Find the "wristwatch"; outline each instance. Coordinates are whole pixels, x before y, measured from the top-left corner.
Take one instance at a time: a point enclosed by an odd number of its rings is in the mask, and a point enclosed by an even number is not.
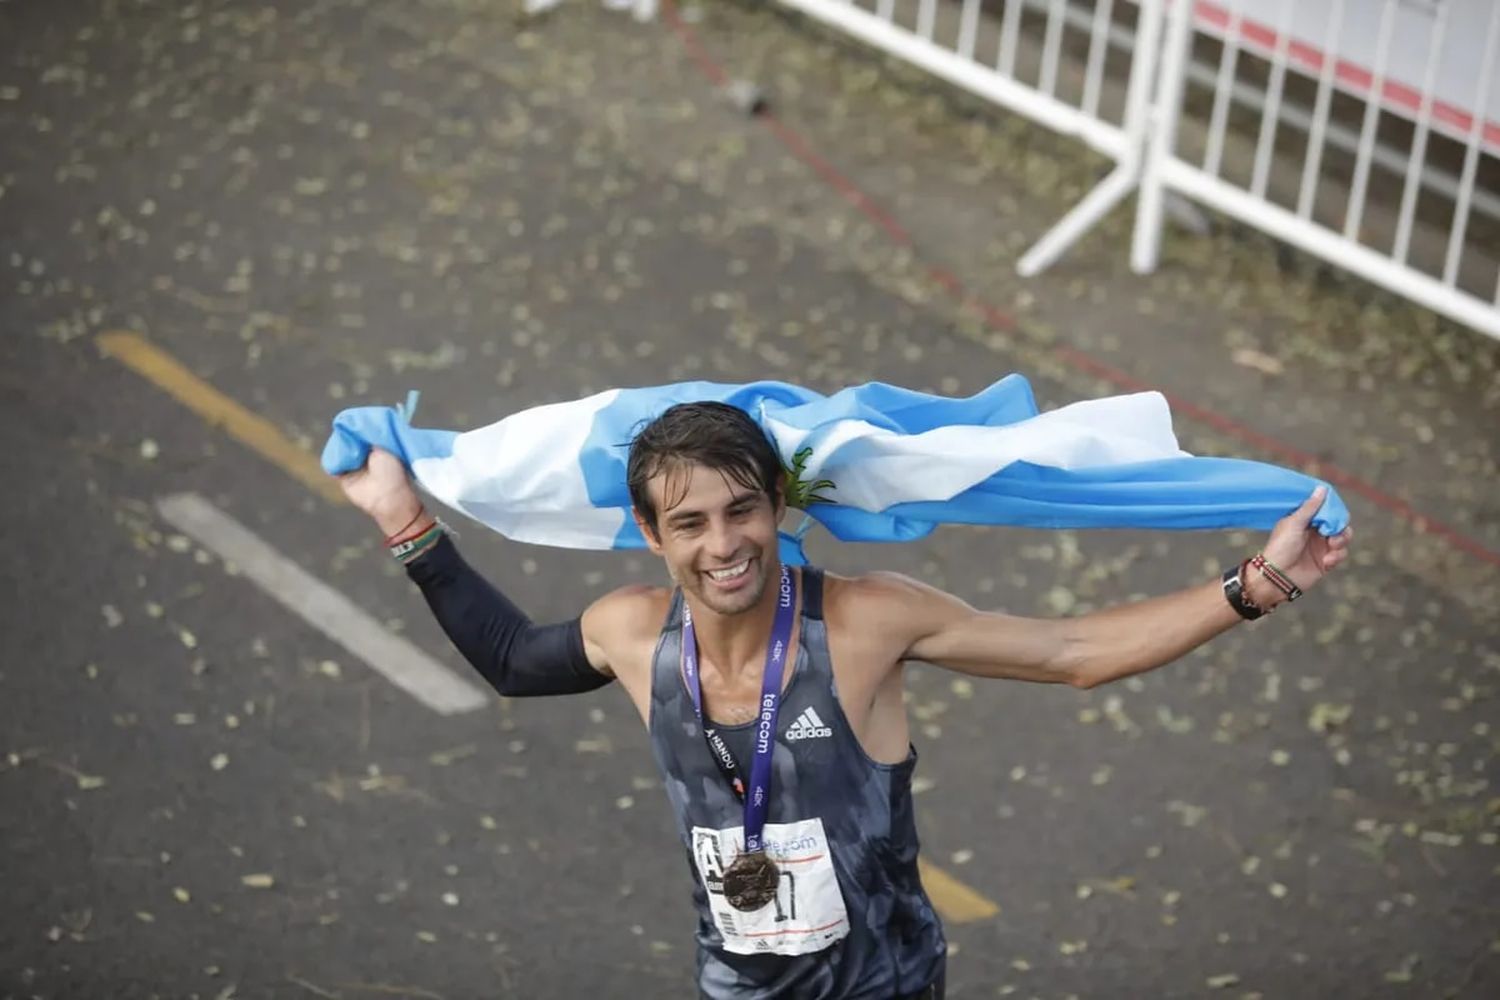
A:
[[[1260,607],[1249,596],[1244,586],[1244,573],[1245,563],[1225,569],[1222,580],[1224,596],[1232,608],[1245,620],[1255,620],[1268,613],[1267,609]]]

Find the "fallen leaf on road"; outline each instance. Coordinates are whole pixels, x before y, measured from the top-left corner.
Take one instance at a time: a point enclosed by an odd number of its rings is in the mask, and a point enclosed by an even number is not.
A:
[[[1284,365],[1279,359],[1259,351],[1248,348],[1242,348],[1234,351],[1231,356],[1231,360],[1238,365],[1256,370],[1269,375],[1279,375],[1284,373]]]
[[[455,761],[472,755],[477,752],[477,744],[468,744],[448,750],[435,752],[428,756],[429,762],[437,766],[449,766]]]

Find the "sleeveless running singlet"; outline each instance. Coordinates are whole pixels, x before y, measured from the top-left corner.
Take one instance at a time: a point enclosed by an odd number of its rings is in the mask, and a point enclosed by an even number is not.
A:
[[[682,674],[682,593],[675,594],[654,658],[649,733],[695,881],[699,991],[710,1000],[784,997],[799,1000],[887,1000],[922,991],[942,975],[947,950],[940,924],[918,878],[918,848],[910,786],[917,757],[914,748],[900,765],[873,762],[859,743],[838,702],[822,613],[822,572],[809,567],[800,573],[803,602],[798,652],[777,719],[765,847],[781,871],[777,900],[751,915],[727,907],[719,877],[742,845],[743,807],[708,748]],[[736,756],[742,778],[748,777],[754,739],[753,724],[716,727]]]

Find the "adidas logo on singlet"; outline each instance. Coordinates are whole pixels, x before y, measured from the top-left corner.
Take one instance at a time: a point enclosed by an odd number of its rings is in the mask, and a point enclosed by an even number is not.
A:
[[[794,741],[817,738],[826,738],[832,736],[832,730],[826,726],[814,709],[810,707],[802,712],[785,734],[785,738],[789,741]]]

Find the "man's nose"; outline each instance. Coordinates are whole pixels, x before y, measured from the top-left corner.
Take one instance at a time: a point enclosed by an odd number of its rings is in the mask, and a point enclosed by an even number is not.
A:
[[[726,521],[711,521],[707,541],[707,550],[710,556],[716,559],[726,560],[737,553],[740,540],[739,533],[732,524]]]

